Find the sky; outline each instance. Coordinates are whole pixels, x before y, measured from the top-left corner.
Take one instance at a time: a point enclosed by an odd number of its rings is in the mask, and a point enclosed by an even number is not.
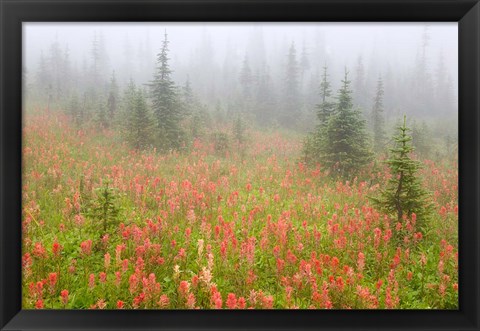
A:
[[[369,58],[374,58],[374,63],[385,64],[392,66],[401,66],[409,64],[414,60],[421,43],[421,35],[427,25],[430,37],[428,56],[432,57],[432,64],[441,51],[452,78],[457,82],[458,68],[458,24],[454,22],[430,23],[273,23],[115,23],[30,23],[23,23],[24,47],[24,63],[30,71],[37,65],[41,51],[48,52],[49,45],[57,38],[63,44],[68,45],[72,62],[80,66],[84,58],[89,58],[92,36],[99,31],[104,35],[109,58],[113,66],[122,66],[125,49],[126,39],[135,48],[150,41],[153,55],[158,52],[164,32],[168,33],[172,60],[174,64],[182,65],[194,58],[202,41],[209,40],[213,50],[212,61],[220,65],[224,62],[227,50],[233,51],[242,59],[255,34],[262,34],[265,46],[266,59],[274,59],[278,54],[281,45],[295,43],[298,49],[305,47],[312,55],[320,37],[327,55],[340,66],[353,66],[359,55]]]

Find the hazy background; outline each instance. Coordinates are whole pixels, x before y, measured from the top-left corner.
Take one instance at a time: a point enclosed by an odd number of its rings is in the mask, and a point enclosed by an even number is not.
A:
[[[269,117],[282,107],[289,53],[293,45],[298,77],[298,107],[302,109],[304,128],[309,130],[309,123],[313,122],[315,105],[319,103],[319,86],[324,66],[328,66],[329,78],[335,94],[346,69],[352,82],[355,104],[368,115],[372,105],[378,78],[382,78],[385,90],[385,118],[391,121],[405,114],[431,122],[440,116],[453,122],[452,130],[456,129],[458,66],[458,23],[67,23],[24,23],[24,78],[29,95],[41,100],[47,85],[45,72],[50,70],[50,77],[64,75],[51,84],[57,85],[58,95],[54,98],[59,104],[72,93],[81,94],[93,85],[88,76],[98,75],[100,82],[95,79],[96,89],[106,89],[113,72],[121,90],[131,78],[140,85],[150,82],[155,71],[155,63],[165,32],[168,34],[170,64],[176,84],[182,86],[189,79],[193,92],[208,109],[221,107],[229,112],[241,111],[239,104],[243,102],[241,76],[246,66],[251,72],[252,79],[264,84],[253,88],[268,98]],[[93,46],[94,42],[99,62],[93,70]]]

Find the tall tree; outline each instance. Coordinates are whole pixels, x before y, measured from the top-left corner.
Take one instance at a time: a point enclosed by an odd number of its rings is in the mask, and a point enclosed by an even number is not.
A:
[[[125,137],[130,146],[135,149],[138,150],[144,149],[148,147],[152,144],[152,135],[154,127],[151,112],[147,104],[144,92],[136,87],[132,81],[131,81],[125,92],[124,99],[126,115],[125,126]]]
[[[394,147],[390,149],[390,157],[387,161],[390,171],[391,176],[386,185],[378,197],[371,198],[375,205],[382,211],[386,213],[395,215],[398,222],[402,221],[404,216],[411,217],[414,212],[417,217],[417,224],[423,225],[430,209],[431,204],[429,200],[429,194],[423,187],[417,173],[420,167],[420,163],[411,158],[411,153],[414,149],[411,143],[412,139],[410,134],[410,130],[406,125],[406,115],[402,124],[398,129],[398,133],[393,138],[395,143]]]
[[[283,113],[281,117],[282,124],[288,127],[295,127],[296,123],[297,123],[301,113],[300,105],[299,82],[299,66],[297,61],[295,45],[293,41],[289,49],[286,68],[283,105],[284,109]]]
[[[242,88],[242,96],[244,105],[248,105],[248,104],[251,99],[252,95],[253,75],[250,67],[249,60],[247,54],[246,54],[241,68],[239,80]]]
[[[383,82],[380,76],[377,83],[377,88],[371,115],[372,116],[373,138],[373,148],[375,152],[379,152],[384,149],[385,139],[385,132],[384,128],[385,124],[383,100],[384,92]]]
[[[109,94],[107,104],[107,106],[110,118],[113,119],[116,115],[117,111],[118,95],[118,86],[116,80],[115,71],[113,71],[112,74],[110,82],[109,90]]]
[[[362,56],[359,56],[357,60],[357,65],[355,74],[354,87],[354,100],[356,104],[360,106],[363,110],[367,110],[367,104],[369,103],[369,99],[367,90],[366,85],[366,78],[365,69]]]
[[[171,77],[172,71],[169,66],[168,47],[169,42],[167,33],[165,32],[161,50],[157,57],[157,66],[153,81],[149,85],[151,90],[152,102],[152,106],[155,117],[157,129],[159,147],[164,150],[174,149],[178,149],[182,144],[184,133],[180,125],[183,114],[178,99],[176,87]]]
[[[330,169],[333,174],[344,178],[348,178],[357,174],[359,170],[369,162],[372,156],[369,148],[368,139],[365,129],[365,120],[361,118],[361,113],[353,108],[352,97],[352,92],[350,89],[350,83],[347,70],[345,70],[345,75],[342,81],[342,86],[338,92],[336,109],[334,114],[330,118],[324,132],[321,143],[321,152],[324,165]]]
[[[330,100],[332,91],[331,90],[331,85],[328,79],[328,70],[327,66],[323,66],[323,72],[322,79],[320,85],[320,94],[321,102],[317,106],[317,117],[321,125],[325,125],[328,121],[330,115],[332,115],[335,110],[335,103]]]

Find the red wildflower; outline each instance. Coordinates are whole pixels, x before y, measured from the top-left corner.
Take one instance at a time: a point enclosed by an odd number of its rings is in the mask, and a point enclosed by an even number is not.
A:
[[[60,294],[61,296],[62,303],[65,307],[67,305],[68,301],[69,291],[65,289],[63,290],[62,290]]]

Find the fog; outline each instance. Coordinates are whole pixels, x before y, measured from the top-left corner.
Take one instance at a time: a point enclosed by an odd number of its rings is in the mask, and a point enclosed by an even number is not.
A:
[[[194,93],[207,108],[220,104],[235,109],[241,96],[241,72],[247,65],[254,78],[264,75],[268,78],[273,109],[282,103],[288,55],[293,46],[298,67],[299,106],[308,115],[319,101],[318,93],[323,67],[328,67],[328,75],[334,92],[338,89],[346,69],[352,82],[355,104],[366,112],[371,108],[377,80],[381,77],[385,84],[385,117],[392,120],[404,113],[423,119],[440,114],[457,116],[458,48],[457,23],[164,23],[24,23],[24,71],[27,89],[31,95],[42,98],[41,86],[47,85],[39,80],[39,71],[42,65],[50,67],[57,51],[67,64],[70,78],[64,84],[58,80],[55,84],[63,86],[62,94],[55,97],[58,102],[73,90],[80,95],[89,85],[83,81],[92,71],[92,45],[98,42],[101,62],[95,65],[94,75],[98,75],[101,82],[108,82],[114,71],[118,85],[123,89],[131,78],[138,84],[144,85],[151,81],[155,70],[156,55],[160,50],[165,33],[168,34],[170,66],[173,80],[181,87],[188,79]]]

